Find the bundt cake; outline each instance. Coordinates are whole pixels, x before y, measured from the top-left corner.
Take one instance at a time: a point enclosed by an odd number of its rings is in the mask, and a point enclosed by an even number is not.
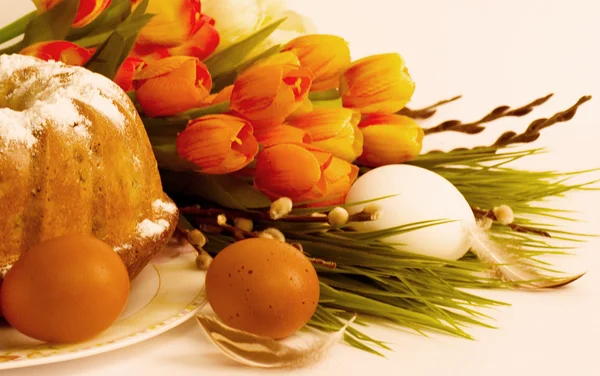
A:
[[[24,251],[39,242],[70,233],[91,234],[111,245],[121,257],[133,279],[173,234],[178,220],[178,211],[174,204],[163,192],[157,165],[149,140],[135,107],[125,93],[112,81],[87,69],[20,55],[1,55],[0,60],[0,279]]]

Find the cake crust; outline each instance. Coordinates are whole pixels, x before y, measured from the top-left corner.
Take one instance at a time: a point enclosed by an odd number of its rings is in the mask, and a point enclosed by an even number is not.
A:
[[[47,62],[30,56],[2,55],[0,59],[0,213],[0,279],[21,255],[34,245],[51,238],[74,233],[93,235],[113,247],[123,260],[132,279],[168,241],[175,230],[179,215],[176,206],[163,190],[156,160],[144,126],[133,104],[126,94],[111,80],[81,67],[68,66],[58,62]]]

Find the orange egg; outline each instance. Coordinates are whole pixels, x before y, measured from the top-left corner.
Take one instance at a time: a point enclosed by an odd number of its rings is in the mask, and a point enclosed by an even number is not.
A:
[[[281,339],[293,334],[307,323],[315,312],[318,303],[320,291],[317,274],[312,264],[303,253],[287,243],[272,239],[253,238],[237,242],[223,249],[214,259],[207,272],[206,281],[207,298],[216,315],[229,326],[258,335],[276,339]]]
[[[68,235],[40,243],[23,254],[6,275],[0,291],[0,305],[6,319],[15,329],[35,339],[53,343],[76,343],[93,337],[105,330],[115,321],[122,312],[128,300],[130,283],[126,267],[120,258],[109,245],[91,236],[79,235]]]

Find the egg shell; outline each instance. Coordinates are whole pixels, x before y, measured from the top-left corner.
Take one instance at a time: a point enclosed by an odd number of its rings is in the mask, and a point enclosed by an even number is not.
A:
[[[352,227],[358,231],[375,231],[428,220],[455,220],[453,222],[432,226],[385,238],[384,242],[395,243],[395,247],[414,253],[449,260],[456,260],[462,257],[471,246],[465,227],[475,225],[475,219],[469,204],[457,188],[445,178],[429,170],[419,167],[403,164],[389,165],[373,169],[356,180],[346,197],[346,203],[354,203],[394,195],[396,196],[374,202],[382,211],[380,218],[373,221],[355,223]],[[350,214],[362,211],[366,205],[357,205],[349,208]]]
[[[127,270],[121,259],[108,244],[91,236],[74,234],[62,236],[39,243],[22,254],[4,278],[0,292],[0,303],[6,320],[18,331],[33,338],[49,343],[77,343],[96,336],[111,326],[123,311],[129,298],[130,284]]]
[[[288,337],[304,326],[310,319],[314,313],[318,304],[320,291],[318,277],[314,267],[302,252],[286,243],[272,239],[253,238],[239,241],[223,249],[214,259],[207,272],[206,281],[207,298],[216,315],[229,326],[261,336],[277,339]]]

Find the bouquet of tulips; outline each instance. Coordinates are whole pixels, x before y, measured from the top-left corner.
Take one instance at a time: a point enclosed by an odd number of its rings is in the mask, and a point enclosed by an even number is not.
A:
[[[516,109],[501,105],[476,122],[447,121],[425,130],[418,121],[432,116],[436,107],[457,99],[445,100],[423,109],[407,108],[416,86],[402,57],[396,53],[384,53],[353,60],[348,43],[341,36],[315,34],[309,20],[285,8],[283,1],[221,0],[34,0],[37,10],[0,30],[0,42],[9,42],[2,53],[19,53],[86,67],[115,81],[130,97],[142,118],[159,164],[165,190],[176,199],[181,211],[180,234],[199,250],[199,265],[208,268],[213,256],[239,240],[258,237],[287,241],[305,253],[314,265],[321,284],[320,301],[307,324],[324,331],[347,330],[344,339],[354,346],[374,352],[385,344],[343,324],[355,314],[379,317],[419,331],[427,328],[469,338],[460,326],[482,324],[473,308],[501,304],[460,290],[464,288],[542,288],[566,285],[579,277],[549,277],[535,258],[548,252],[551,230],[538,219],[554,215],[553,209],[533,205],[540,200],[586,186],[565,181],[566,174],[548,172],[536,173],[500,166],[540,151],[511,149],[513,145],[532,142],[550,125],[570,120],[589,97],[583,97],[572,107],[549,118],[537,119],[522,133],[506,132],[492,145],[421,154],[423,138],[429,134],[444,132],[481,133],[489,122],[508,116],[524,116],[550,99],[548,95]],[[438,218],[400,222],[363,232],[353,224],[373,221],[398,207],[372,208],[379,198],[365,197],[362,210],[353,211],[347,195],[361,177],[385,166],[410,165],[433,172],[452,184],[468,202],[469,211],[485,234],[484,244],[454,258],[414,248],[405,249],[384,239],[439,225]],[[583,235],[573,234],[562,241],[578,240]],[[431,193],[421,199],[435,201],[437,194]],[[416,179],[405,184],[422,184]]]

